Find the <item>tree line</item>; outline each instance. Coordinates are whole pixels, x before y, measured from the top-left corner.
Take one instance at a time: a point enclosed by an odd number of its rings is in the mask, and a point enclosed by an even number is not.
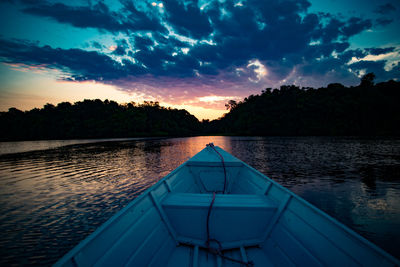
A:
[[[258,95],[252,95],[239,102],[231,100],[225,106],[230,110],[222,117],[214,121],[205,120],[201,122],[187,111],[162,107],[156,102],[119,104],[113,101],[89,100],[73,103],[63,102],[56,106],[49,104],[40,109],[36,108],[29,111],[22,111],[11,107],[8,112],[0,112],[0,140],[28,140],[125,137],[150,136],[182,136],[205,135],[310,135],[377,135],[400,136],[400,82],[391,80],[374,85],[375,74],[370,73],[362,77],[360,85],[349,87],[336,83],[317,89],[286,84],[278,89],[267,88]]]
[[[185,136],[196,135],[201,129],[201,125],[197,118],[185,110],[180,110],[161,107],[158,102],[146,101],[142,104],[131,103],[125,104],[119,104],[113,101],[95,99],[97,100],[86,100],[74,103],[64,102],[57,105],[47,104],[41,109],[36,108],[29,111],[24,112],[14,108],[10,108],[8,112],[4,112],[0,113],[0,124],[3,130],[0,133],[0,140],[26,140],[65,139],[88,138],[104,138],[150,136]]]
[[[285,85],[277,89],[267,88],[259,95],[251,95],[240,102],[231,100],[226,105],[230,112],[217,121],[204,121],[203,130],[208,133],[219,133],[235,135],[342,135],[373,136],[377,135],[400,136],[400,82],[392,80],[385,82],[374,84],[375,75],[371,72],[362,77],[359,86],[347,87],[338,83],[333,83],[325,87],[316,89],[308,87],[301,88],[294,85]]]

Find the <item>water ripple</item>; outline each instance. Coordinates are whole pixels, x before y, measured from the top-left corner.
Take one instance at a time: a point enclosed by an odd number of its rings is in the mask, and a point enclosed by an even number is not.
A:
[[[213,142],[277,181],[395,255],[400,255],[400,141],[391,139],[324,138],[306,137],[292,138],[230,137],[196,137],[188,138],[133,140],[71,145],[57,148],[42,141],[39,146],[53,149],[0,155],[0,261],[0,265],[50,265],[146,189],[203,148],[206,143]]]

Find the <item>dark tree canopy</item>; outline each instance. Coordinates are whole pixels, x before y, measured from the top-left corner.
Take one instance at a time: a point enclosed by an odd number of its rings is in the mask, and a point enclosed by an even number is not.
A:
[[[362,77],[360,86],[352,87],[346,87],[338,83],[329,84],[326,88],[315,89],[311,88],[302,88],[292,85],[286,85],[274,90],[268,88],[259,95],[252,95],[240,102],[223,117],[219,120],[202,124],[207,133],[220,133],[234,135],[356,135],[393,135],[400,136],[400,83],[392,80],[374,85],[373,81],[375,76],[372,72]]]
[[[374,73],[367,73],[369,74],[365,74],[361,79],[361,81],[360,86],[363,87],[367,87],[372,86],[374,85],[374,81],[375,77],[376,77]]]
[[[139,106],[133,102],[121,105],[113,101],[95,99],[97,100],[86,100],[72,104],[67,102],[60,103],[56,106],[47,103],[42,109],[34,109],[24,112],[14,108],[10,108],[8,112],[4,112],[0,113],[0,123],[3,129],[0,133],[1,140],[21,140],[54,139],[93,138],[124,137],[147,136],[181,136],[196,135],[200,130],[200,122],[192,115],[185,110],[180,110],[161,107],[158,102],[145,102]]]
[[[237,103],[235,100],[229,100],[227,104],[225,104],[226,109],[229,110],[233,110],[235,107],[236,109]]]
[[[86,100],[72,104],[67,102],[60,103],[56,106],[47,103],[41,110],[37,108],[24,112],[12,107],[8,112],[0,112],[1,140],[69,139],[76,138],[97,138],[151,136],[184,136],[208,134],[213,135],[325,135],[383,135],[400,136],[400,82],[392,81],[374,84],[375,74],[369,73],[362,77],[360,85],[355,87],[347,87],[338,83],[329,84],[326,88],[313,89],[309,87],[303,88],[293,85],[285,85],[277,89],[267,88],[259,95],[251,95],[239,102],[231,100],[225,105],[230,111],[218,120],[204,120],[200,122],[187,111],[161,107],[158,102],[146,101],[142,104],[130,103],[121,105],[113,101]]]

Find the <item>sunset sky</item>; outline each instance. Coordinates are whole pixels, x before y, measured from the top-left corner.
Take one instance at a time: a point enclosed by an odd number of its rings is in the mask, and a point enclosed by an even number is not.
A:
[[[11,107],[27,110],[49,103],[55,104],[65,101],[74,102],[86,99],[110,99],[120,103],[150,101],[159,101],[161,105],[186,109],[200,119],[216,119],[226,112],[224,104],[231,99],[240,100],[251,94],[256,94],[268,87],[276,88],[283,84],[318,87],[334,82],[339,82],[345,85],[357,85],[362,75],[369,72],[375,72],[377,82],[400,78],[400,2],[396,0],[311,0],[281,1],[277,0],[189,1],[170,0],[162,1],[140,1],[134,0],[106,1],[0,0],[0,111],[6,111]]]

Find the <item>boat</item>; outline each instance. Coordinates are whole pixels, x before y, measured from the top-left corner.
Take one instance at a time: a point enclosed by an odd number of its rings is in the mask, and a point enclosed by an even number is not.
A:
[[[210,143],[202,150],[147,190],[112,217],[58,261],[54,266],[258,266],[400,266],[400,261],[287,189],[222,149]]]

